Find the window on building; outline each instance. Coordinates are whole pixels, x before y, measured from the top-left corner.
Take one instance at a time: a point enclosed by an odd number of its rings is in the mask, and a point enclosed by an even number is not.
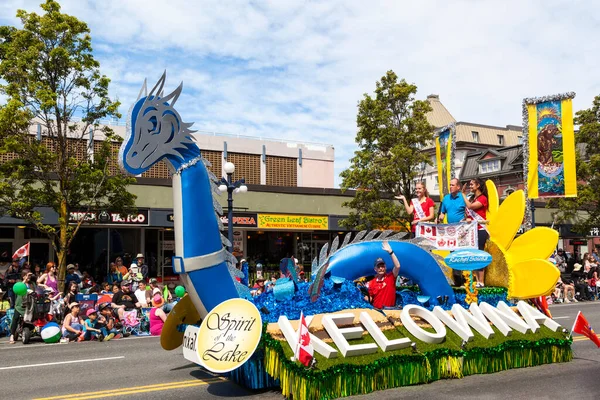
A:
[[[433,175],[434,185],[434,190],[439,190],[439,188],[438,175]]]
[[[518,144],[523,144],[523,136],[518,136]]]
[[[479,173],[484,174],[500,171],[501,166],[500,161],[501,160],[495,159],[497,160],[481,161],[479,167]]]
[[[504,136],[502,135],[497,135],[498,140],[498,144],[502,146],[504,145]]]
[[[509,186],[503,192],[503,196],[506,197],[515,192],[515,189],[513,187]]]
[[[479,143],[479,132],[475,131],[472,131],[472,138],[474,143]]]

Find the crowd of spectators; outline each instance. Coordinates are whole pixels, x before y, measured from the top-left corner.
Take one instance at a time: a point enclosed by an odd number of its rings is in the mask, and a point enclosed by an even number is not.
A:
[[[160,335],[165,320],[176,301],[168,287],[162,287],[156,278],[148,278],[148,268],[144,261],[144,254],[138,254],[134,263],[128,268],[124,266],[122,258],[117,257],[104,281],[98,284],[87,271],[80,271],[78,264],[68,264],[64,284],[64,291],[59,291],[59,280],[55,263],[49,261],[43,271],[37,264],[32,268],[29,263],[14,259],[4,275],[0,275],[0,302],[4,297],[8,300],[12,318],[10,326],[10,344],[18,340],[19,326],[25,313],[24,299],[27,295],[17,295],[12,289],[16,282],[22,282],[27,286],[28,294],[33,293],[51,304],[50,311],[51,319],[61,325],[62,337],[61,342],[93,340],[104,341],[126,336],[132,332]],[[85,305],[82,304],[81,295],[93,295],[85,297]],[[98,301],[93,300],[90,307],[90,299],[102,299]]]
[[[581,258],[576,254],[569,254],[562,249],[558,249],[551,259],[555,264],[561,273],[554,292],[548,299],[550,303],[564,303],[584,301],[592,301],[598,299],[598,288],[600,285],[599,274],[600,276],[600,257],[596,249],[591,253],[585,253]]]

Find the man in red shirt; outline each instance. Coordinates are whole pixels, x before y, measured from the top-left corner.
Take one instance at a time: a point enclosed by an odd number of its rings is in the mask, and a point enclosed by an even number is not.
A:
[[[390,255],[394,264],[394,268],[391,272],[387,272],[385,261],[381,258],[376,258],[374,268],[376,272],[376,277],[367,284],[369,294],[372,300],[372,305],[376,308],[381,309],[384,307],[394,307],[396,300],[396,279],[399,273],[400,267],[399,261],[387,241],[382,241],[382,249],[388,252]]]

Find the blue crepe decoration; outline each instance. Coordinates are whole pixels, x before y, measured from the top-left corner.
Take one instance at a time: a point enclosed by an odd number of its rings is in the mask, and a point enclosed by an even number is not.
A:
[[[280,278],[276,283],[273,289],[273,293],[276,301],[283,301],[291,299],[295,293],[295,289],[296,285],[291,279],[287,278]]]

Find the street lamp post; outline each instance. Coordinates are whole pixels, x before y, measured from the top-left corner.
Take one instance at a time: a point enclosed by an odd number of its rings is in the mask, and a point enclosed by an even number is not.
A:
[[[247,192],[247,187],[245,184],[245,179],[243,178],[232,183],[232,176],[235,170],[235,166],[232,162],[227,162],[224,167],[224,170],[227,175],[227,179],[221,177],[221,182],[219,189],[222,193],[227,191],[228,195],[227,202],[228,200],[228,237],[230,244],[229,251],[233,253],[233,193],[243,193]]]

